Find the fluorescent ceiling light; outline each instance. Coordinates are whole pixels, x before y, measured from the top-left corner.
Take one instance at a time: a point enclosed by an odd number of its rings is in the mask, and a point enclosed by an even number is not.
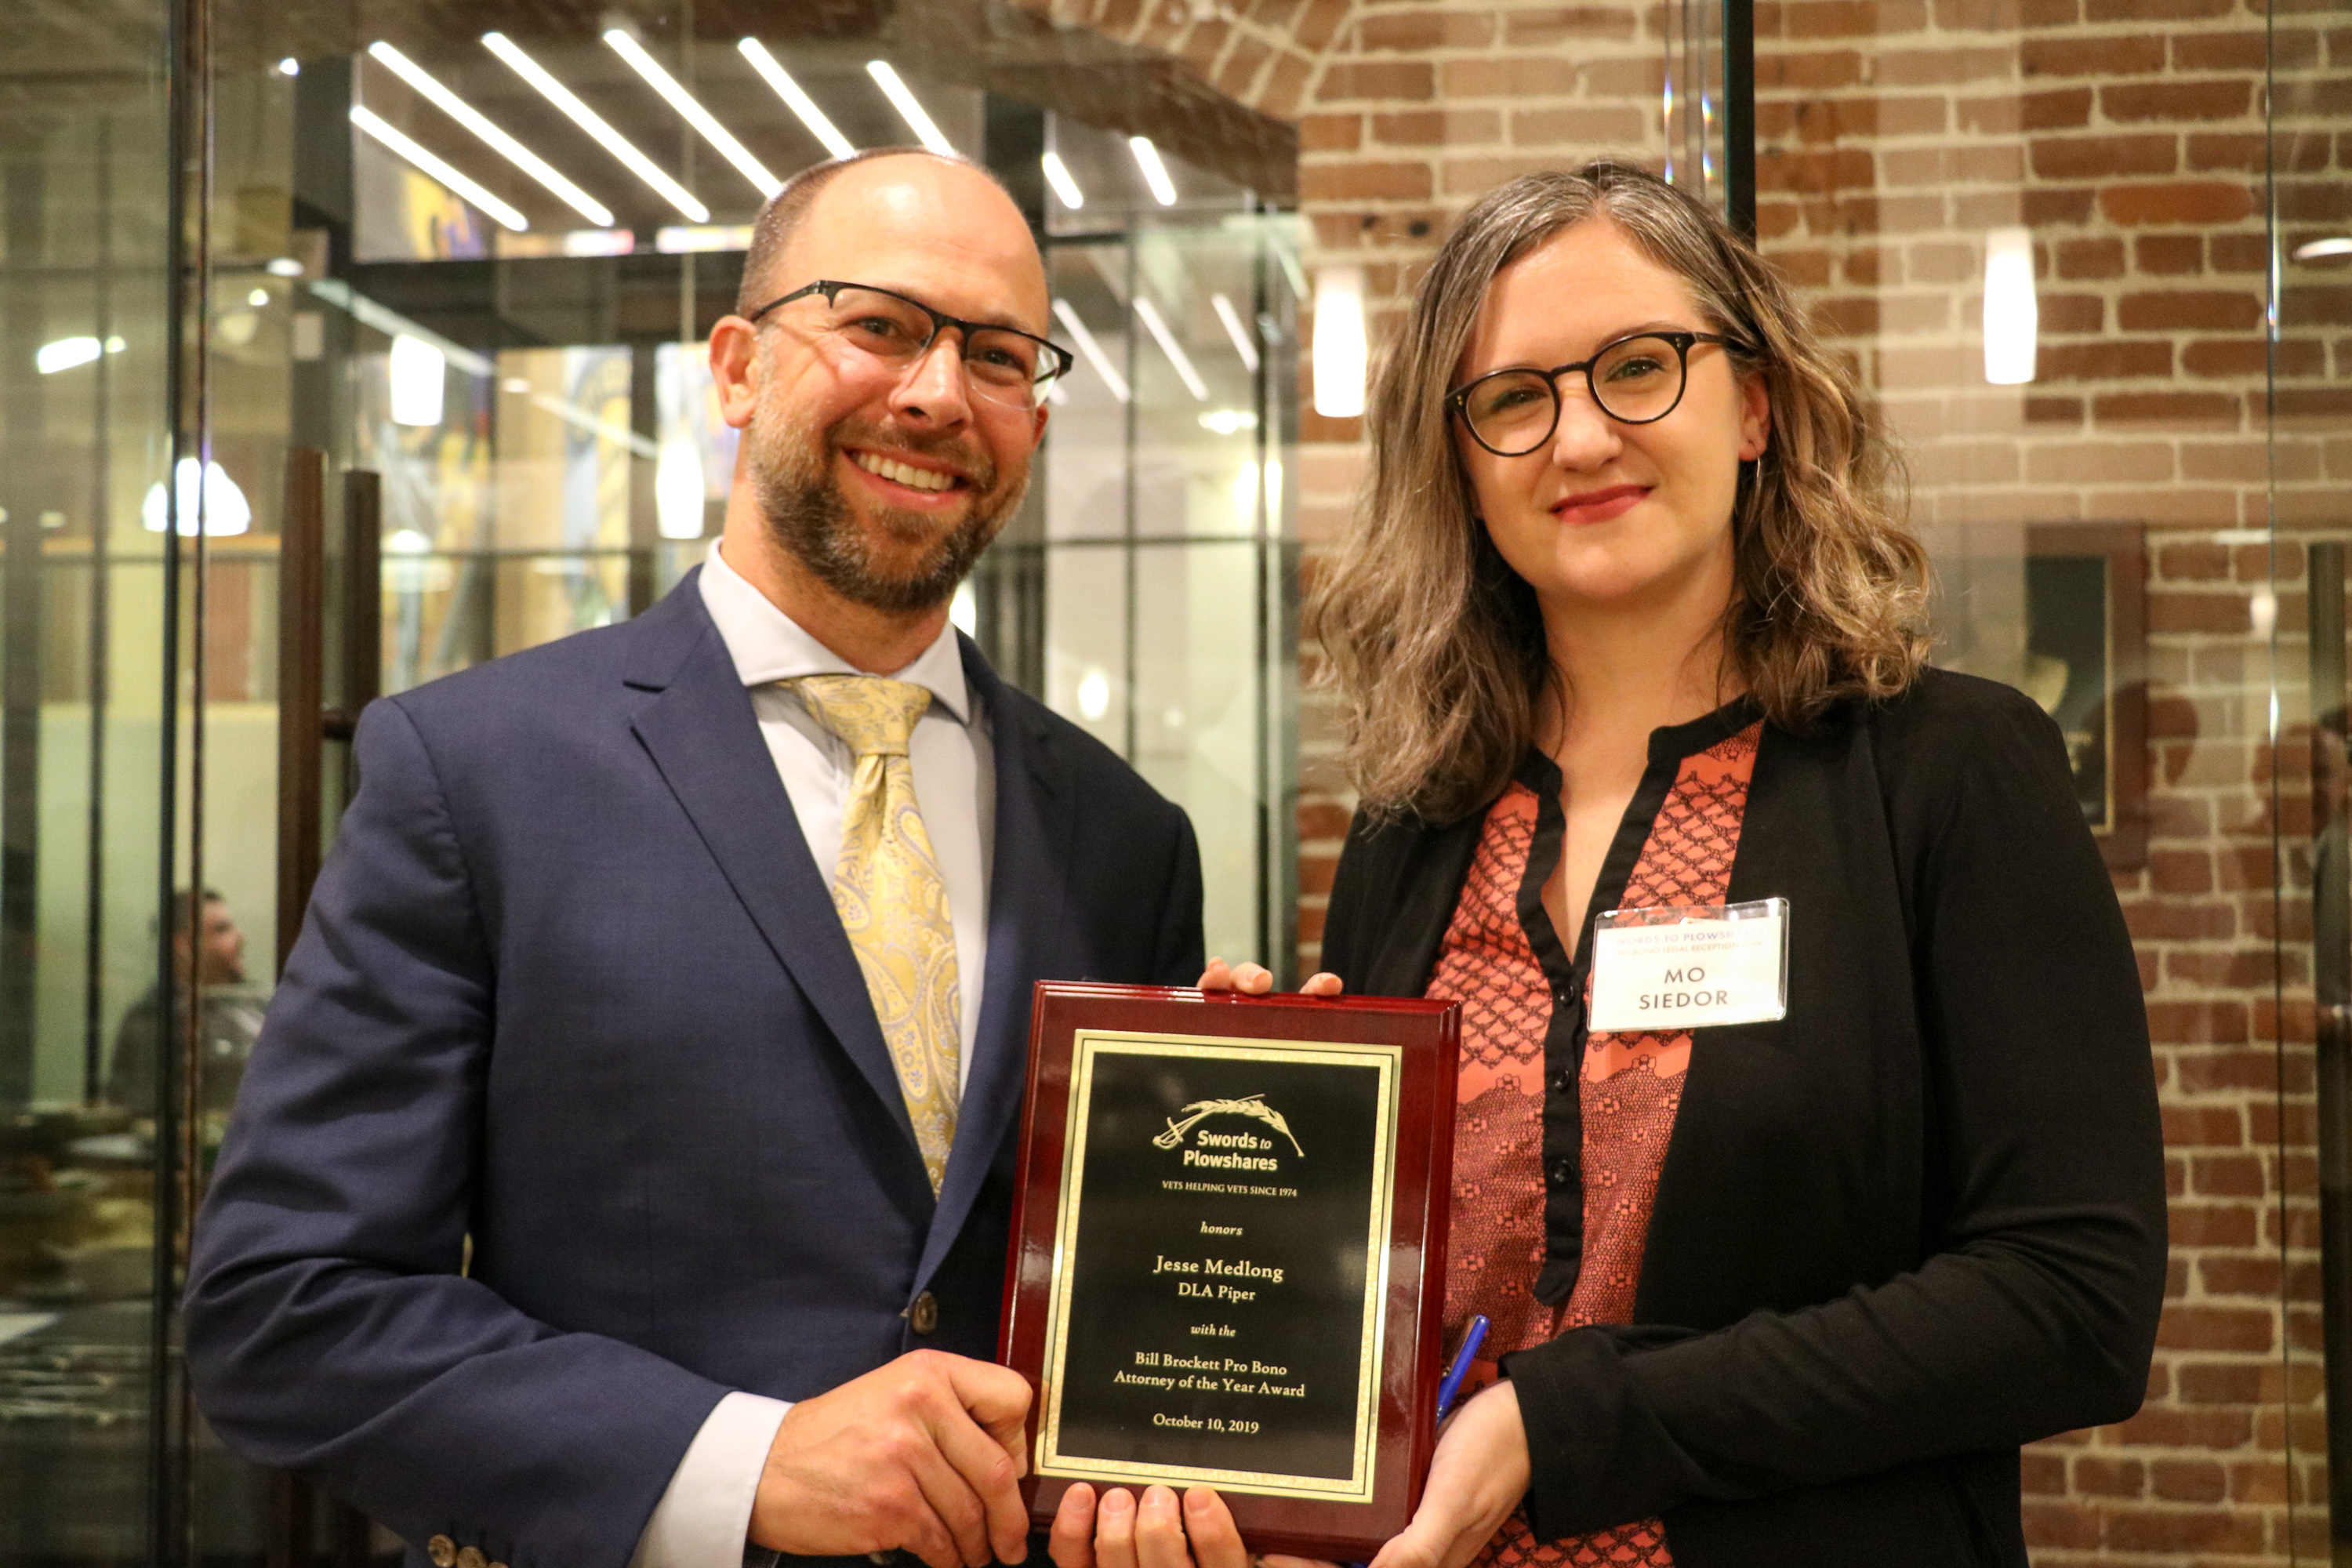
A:
[[[856,150],[758,39],[747,37],[739,41],[738,49],[833,158],[847,157]]]
[[[281,75],[290,78],[299,76],[300,68],[299,60],[292,57],[285,57],[278,61],[277,68]]]
[[[353,105],[348,113],[354,125],[510,230],[518,232],[527,231],[529,226],[524,215],[362,106]]]
[[[482,36],[482,43],[635,174],[693,222],[707,221],[709,209],[535,61],[499,32],[489,32]]]
[[[1108,385],[1118,402],[1130,402],[1131,392],[1125,379],[1112,364],[1097,340],[1066,300],[1056,298],[1053,302],[1054,313],[1069,333],[1081,354]]]
[[[1041,165],[1047,182],[1066,207],[1075,210],[1084,207],[1084,195],[1057,153],[1047,150],[1041,157]]]
[[[370,45],[368,54],[594,225],[609,227],[614,219],[609,210],[388,43],[380,40]]]
[[[1198,422],[1202,427],[1221,436],[1231,436],[1244,430],[1255,429],[1258,423],[1256,416],[1250,411],[1232,409],[1220,409],[1198,416]]]
[[[2352,254],[2352,237],[2332,237],[2308,242],[2297,247],[2293,253],[2294,258],[2299,261],[2315,260]]]
[[[246,496],[216,460],[200,464],[194,456],[181,458],[174,468],[173,496],[167,497],[164,484],[158,480],[145,492],[141,510],[142,523],[147,531],[162,533],[171,525],[172,502],[176,499],[177,531],[181,537],[195,536],[200,523],[205,536],[243,535],[250,526],[251,510]]]
[[[267,307],[270,301],[270,297],[267,289],[257,287],[249,291],[247,301],[248,306],[257,309]]]
[[[43,374],[55,374],[95,362],[105,353],[121,353],[127,346],[121,336],[110,337],[102,344],[95,336],[77,336],[50,342],[37,350],[35,357],[37,372]]]
[[[1158,151],[1150,139],[1140,136],[1131,136],[1129,141],[1135,158],[1155,199],[1162,205],[1174,205],[1178,199],[1177,193]]]
[[[304,268],[301,261],[290,257],[278,257],[266,263],[265,270],[272,276],[288,279],[298,279],[302,276]]]
[[[1150,300],[1139,292],[1134,300],[1135,312],[1173,364],[1185,385],[1198,402],[1209,401],[1209,390],[1184,350]]]
[[[867,63],[867,71],[926,148],[935,153],[957,156],[957,151],[944,136],[887,60],[874,59]]]
[[[782,184],[626,32],[617,27],[604,31],[603,39],[626,61],[740,173],[759,191],[763,200],[773,195]]]
[[[1369,354],[1363,299],[1364,274],[1360,267],[1330,267],[1318,269],[1316,277],[1311,353],[1314,410],[1320,416],[1338,418],[1360,416],[1364,413]]]
[[[1258,352],[1238,313],[1229,298],[1221,292],[1212,294],[1211,300],[1213,309],[1247,370],[1254,374],[1259,369],[1260,362]]]
[[[1987,383],[1998,385],[2022,384],[2035,380],[2038,324],[2031,231],[2024,226],[1997,226],[1988,233],[1983,314],[1984,372]]]
[[[437,426],[442,422],[447,360],[439,349],[419,338],[404,333],[394,337],[388,361],[391,418],[397,425],[424,427]]]

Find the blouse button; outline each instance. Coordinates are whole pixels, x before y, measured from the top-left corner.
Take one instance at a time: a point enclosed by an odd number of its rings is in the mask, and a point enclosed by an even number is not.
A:
[[[1574,1068],[1563,1068],[1554,1072],[1550,1078],[1550,1087],[1553,1092],[1564,1095],[1573,1091],[1576,1085],[1576,1073]]]
[[[1576,1161],[1568,1156],[1560,1156],[1554,1159],[1548,1167],[1549,1184],[1555,1189],[1563,1189],[1573,1184],[1578,1175]]]

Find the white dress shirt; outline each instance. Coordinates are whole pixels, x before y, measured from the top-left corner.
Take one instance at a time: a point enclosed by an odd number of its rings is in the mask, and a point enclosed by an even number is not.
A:
[[[909,759],[919,809],[939,862],[950,905],[959,976],[961,1081],[968,1083],[983,985],[993,820],[993,760],[987,715],[971,699],[952,626],[894,678],[925,686],[935,698],[909,738]],[[726,563],[714,541],[698,585],[739,676],[749,689],[759,727],[819,872],[829,886],[840,849],[844,804],[856,763],[847,747],[819,724],[784,681],[802,675],[860,673],[799,626]],[[631,1568],[742,1568],[752,1507],[767,1455],[790,1403],[740,1391],[728,1394],[712,1411],[686,1453],[640,1538]]]

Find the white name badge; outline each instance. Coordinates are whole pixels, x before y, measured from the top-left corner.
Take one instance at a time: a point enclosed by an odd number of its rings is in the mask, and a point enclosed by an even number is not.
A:
[[[1596,919],[1589,1026],[1595,1031],[1679,1031],[1699,1026],[1777,1020],[1787,1014],[1786,963],[1789,901],[1777,898],[1721,907],[1623,909],[1603,912]]]

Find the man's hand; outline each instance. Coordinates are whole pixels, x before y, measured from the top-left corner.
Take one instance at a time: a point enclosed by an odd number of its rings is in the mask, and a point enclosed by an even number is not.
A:
[[[1404,1531],[1386,1542],[1369,1568],[1461,1568],[1481,1551],[1527,1493],[1530,1474],[1530,1461],[1515,1385],[1505,1380],[1471,1399],[1448,1421],[1440,1436],[1420,1506]]]
[[[1076,1482],[1066,1492],[1049,1538],[1049,1553],[1056,1568],[1338,1568],[1320,1561],[1278,1555],[1253,1558],[1241,1539],[1226,1506],[1216,1492],[1203,1486],[1188,1489],[1181,1499],[1167,1486],[1150,1486],[1139,1500],[1123,1488],[1107,1489],[1098,1499],[1092,1486]]]
[[[918,1351],[819,1396],[796,1403],[786,1415],[769,1453],[752,1510],[751,1538],[758,1546],[793,1554],[841,1556],[904,1548],[933,1568],[982,1568],[992,1560],[1019,1563],[1026,1555],[1028,1517],[1015,1483],[1026,1468],[1025,1418],[1032,1397],[1026,1379],[1009,1369],[935,1351]]]
[[[1244,994],[1261,995],[1270,993],[1274,977],[1269,970],[1251,961],[1230,968],[1222,957],[1212,957],[1195,987],[1206,991],[1232,990]],[[1339,976],[1328,972],[1318,972],[1303,982],[1299,994],[1331,998],[1339,995],[1345,987]]]

